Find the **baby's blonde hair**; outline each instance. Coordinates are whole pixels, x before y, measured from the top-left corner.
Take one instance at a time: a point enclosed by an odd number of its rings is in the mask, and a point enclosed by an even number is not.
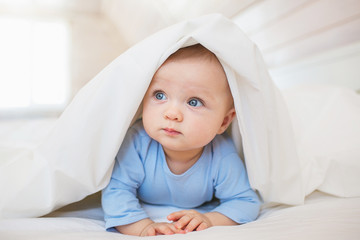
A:
[[[197,44],[182,48],[181,48],[171,55],[169,57],[167,60],[180,60],[190,58],[195,58],[207,60],[214,61],[218,62],[221,66],[221,64],[216,56],[216,55],[200,44]]]

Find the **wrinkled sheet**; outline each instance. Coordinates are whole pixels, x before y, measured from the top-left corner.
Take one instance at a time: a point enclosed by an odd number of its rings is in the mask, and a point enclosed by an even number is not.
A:
[[[307,198],[304,205],[288,207],[284,205],[263,209],[258,220],[244,225],[227,227],[214,227],[204,231],[190,233],[183,235],[149,237],[149,239],[180,239],[197,240],[202,239],[206,240],[231,239],[256,240],[260,239],[269,240],[286,240],[290,239],[297,240],[314,240],[325,239],[329,240],[348,239],[360,239],[360,198],[339,198],[317,192],[315,192]],[[73,204],[54,212],[47,216],[42,218],[32,218],[8,219],[0,220],[0,239],[9,239],[13,240],[32,239],[43,240],[47,239],[58,240],[70,240],[97,239],[101,240],[120,239],[138,239],[135,237],[104,231],[104,222],[102,219],[102,213],[99,195],[93,195],[78,203]],[[166,216],[167,212],[174,209],[160,208],[150,208],[150,215],[159,218]]]
[[[110,177],[115,156],[127,130],[141,109],[141,101],[154,73],[170,54],[184,46],[200,43],[217,55],[225,70],[234,100],[237,117],[231,128],[232,136],[240,154],[244,156],[251,186],[257,190],[266,203],[302,204],[306,195],[319,188],[324,191],[340,196],[358,196],[359,192],[354,186],[359,183],[359,149],[353,149],[345,164],[340,161],[324,158],[321,152],[308,151],[306,143],[299,145],[297,133],[302,131],[295,120],[297,112],[288,112],[296,100],[285,102],[282,95],[270,78],[260,53],[257,48],[234,23],[216,14],[202,17],[175,25],[159,32],[131,48],[112,62],[82,89],[39,144],[0,146],[0,218],[15,218],[40,216],[99,191],[107,185]],[[355,103],[344,112],[354,116],[347,123],[346,128],[355,131],[356,135],[352,135],[350,147],[359,142],[359,124],[355,124],[359,115],[359,98],[353,97]],[[342,123],[332,122],[328,128],[314,128],[308,131],[316,137],[319,132],[323,134],[335,127],[343,127]],[[328,115],[333,113],[328,106],[320,120],[328,121]],[[342,175],[335,170],[340,167]]]

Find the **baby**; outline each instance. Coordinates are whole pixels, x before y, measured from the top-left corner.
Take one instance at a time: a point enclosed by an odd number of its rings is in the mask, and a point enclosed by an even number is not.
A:
[[[236,115],[232,97],[225,73],[216,56],[200,44],[180,49],[169,57],[156,72],[143,100],[142,121],[138,121],[129,129],[117,155],[112,177],[109,184],[103,191],[102,201],[107,229],[115,227],[120,233],[141,236],[149,236],[161,234],[172,234],[203,230],[213,226],[242,224],[256,219],[259,211],[260,202],[256,194],[250,187],[246,171],[229,136],[224,133]],[[141,202],[158,205],[173,206],[188,210],[174,212],[167,216],[168,222],[153,222],[141,206]],[[219,201],[219,205],[209,212],[203,214],[193,209],[211,200],[215,197]]]

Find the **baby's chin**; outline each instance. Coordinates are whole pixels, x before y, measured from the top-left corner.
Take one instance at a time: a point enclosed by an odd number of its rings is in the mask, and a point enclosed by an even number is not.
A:
[[[161,142],[159,143],[162,145],[163,149],[166,153],[166,151],[178,152],[179,154],[182,153],[189,153],[202,152],[204,148],[204,146],[200,146],[196,147],[192,146],[185,145],[187,146],[182,145],[170,144],[167,143],[161,144]]]

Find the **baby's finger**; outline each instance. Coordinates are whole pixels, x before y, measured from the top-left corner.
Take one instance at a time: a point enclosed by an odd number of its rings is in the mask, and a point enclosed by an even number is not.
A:
[[[199,231],[207,229],[209,227],[207,223],[203,222],[196,228],[196,231]]]
[[[182,217],[175,223],[174,222],[175,227],[179,229],[183,229],[186,225],[187,226],[192,219],[193,218],[188,215],[186,215]]]
[[[185,231],[180,228],[180,229],[175,227],[175,224],[170,223],[169,226],[172,231],[177,234],[182,234],[187,233]]]
[[[201,225],[202,221],[203,223],[202,219],[196,218],[192,218],[190,222],[187,225],[185,229],[185,232],[191,232]]]
[[[180,211],[174,212],[168,215],[167,218],[168,220],[172,221],[176,221],[185,215],[186,215],[187,211],[181,210],[183,211]]]
[[[160,226],[156,228],[156,233],[158,234],[171,235],[175,233],[170,227],[169,225],[160,225]]]

